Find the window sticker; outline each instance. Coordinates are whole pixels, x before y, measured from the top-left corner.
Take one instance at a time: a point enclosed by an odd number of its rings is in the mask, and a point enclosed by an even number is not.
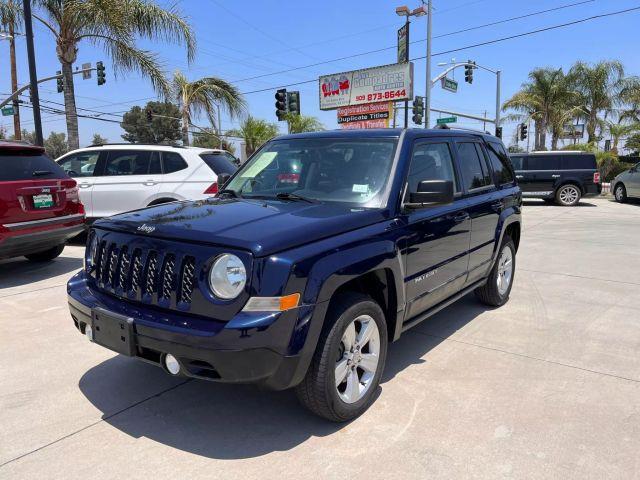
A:
[[[352,192],[357,193],[365,194],[369,193],[369,185],[367,184],[353,184],[352,191]]]
[[[252,178],[258,175],[270,165],[278,153],[279,152],[263,152],[260,156],[254,163],[241,174],[241,178]]]

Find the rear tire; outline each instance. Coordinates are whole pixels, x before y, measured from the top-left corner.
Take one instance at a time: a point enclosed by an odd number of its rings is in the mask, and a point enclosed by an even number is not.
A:
[[[479,300],[483,303],[490,306],[496,307],[504,305],[508,300],[513,284],[515,270],[516,252],[514,243],[510,236],[505,233],[498,256],[485,285],[477,288],[474,292]]]
[[[578,204],[580,200],[581,196],[581,192],[579,187],[573,184],[567,184],[560,187],[556,193],[556,201],[559,205],[564,206],[574,206]]]
[[[36,262],[43,262],[50,261],[56,258],[61,254],[65,247],[65,244],[62,244],[45,251],[26,255],[25,256],[28,260]]]
[[[620,203],[625,203],[627,200],[627,195],[625,186],[621,183],[618,183],[615,187],[614,194],[615,200]]]
[[[352,292],[340,295],[332,304],[331,309],[327,316],[314,356],[304,379],[296,388],[296,393],[300,402],[313,413],[328,420],[336,422],[346,422],[359,416],[373,403],[385,365],[387,349],[387,330],[385,318],[380,306],[369,297],[359,293]]]

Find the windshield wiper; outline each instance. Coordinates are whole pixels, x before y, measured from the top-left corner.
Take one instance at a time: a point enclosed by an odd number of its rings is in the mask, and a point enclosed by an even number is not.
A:
[[[33,171],[32,176],[40,176],[49,175],[53,173],[52,171],[44,170],[35,170],[37,171]]]
[[[298,201],[302,201],[310,203],[317,203],[317,201],[300,195],[295,193],[287,192],[281,192],[276,194],[277,199],[285,200]]]

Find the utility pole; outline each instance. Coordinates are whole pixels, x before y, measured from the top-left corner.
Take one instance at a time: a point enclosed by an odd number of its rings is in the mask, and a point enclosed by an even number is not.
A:
[[[431,74],[431,62],[432,52],[431,48],[432,44],[432,20],[433,8],[432,6],[433,0],[428,0],[427,9],[427,27],[426,58],[426,78],[425,101],[425,109],[424,124],[425,128],[430,128],[431,98],[432,89]]]
[[[410,27],[409,14],[405,17],[406,19],[405,27],[406,29],[406,61],[408,62],[410,57],[409,54],[410,44],[410,40],[409,33]],[[408,127],[408,100],[404,100],[404,128],[407,129]]]
[[[37,145],[44,146],[41,120],[38,87],[37,74],[35,60],[31,7],[31,0],[23,0],[23,9],[28,58],[30,81],[31,102],[33,107],[33,114],[36,142]]]
[[[16,62],[15,39],[15,19],[14,17],[8,26],[10,57],[10,65],[11,87],[12,92],[16,91],[18,87]],[[13,115],[14,129],[14,138],[17,140],[21,140],[21,128],[20,121],[19,104],[17,98],[13,102],[14,117]],[[11,0],[8,5],[10,10],[13,11],[14,5],[13,0]]]
[[[501,71],[497,69],[496,74],[496,107],[495,122],[495,126],[496,132],[494,132],[497,136],[497,131],[500,126],[501,116],[500,118],[501,108]]]

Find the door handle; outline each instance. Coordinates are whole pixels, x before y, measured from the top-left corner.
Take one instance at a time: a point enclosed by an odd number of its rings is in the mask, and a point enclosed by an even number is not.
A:
[[[88,188],[92,186],[92,184],[86,183],[82,183],[78,184],[78,187],[81,188]]]
[[[144,185],[147,186],[153,186],[157,184],[158,183],[153,180],[148,180],[144,182]]]
[[[461,212],[449,218],[451,219],[456,223],[460,223],[468,219],[469,218],[469,214],[466,212]]]

